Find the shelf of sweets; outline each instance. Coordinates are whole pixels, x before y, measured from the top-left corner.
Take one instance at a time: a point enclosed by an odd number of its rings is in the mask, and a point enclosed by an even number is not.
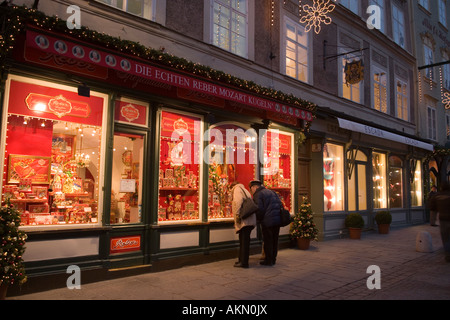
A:
[[[48,202],[48,200],[47,198],[37,199],[33,199],[29,198],[31,199],[10,199],[10,202],[13,203],[43,203]]]
[[[161,191],[198,191],[198,188],[181,187],[162,187],[158,189]]]

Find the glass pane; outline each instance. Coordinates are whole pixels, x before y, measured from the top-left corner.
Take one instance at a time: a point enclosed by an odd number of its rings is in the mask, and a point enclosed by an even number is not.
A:
[[[344,196],[343,179],[344,166],[343,147],[341,146],[327,143],[324,147],[323,156],[324,189],[324,203],[325,211],[340,211],[344,210],[343,203]]]
[[[7,129],[9,133],[6,139],[8,158],[5,175],[7,183],[4,187],[3,196],[10,198],[11,204],[21,212],[22,224],[27,226],[42,225],[53,225],[98,223],[98,205],[99,195],[98,190],[100,163],[101,127],[76,123],[13,115],[9,115]]]
[[[359,210],[367,210],[367,195],[366,174],[366,165],[360,164],[359,163],[357,167],[358,179],[358,196]]]
[[[422,179],[421,168],[422,166],[421,161],[418,160],[416,164],[415,170],[414,173],[414,179],[411,185],[411,204],[413,207],[417,207],[422,206]]]
[[[348,180],[348,210],[351,211],[356,211],[356,178],[355,180],[356,173],[354,170],[351,176],[351,179]]]
[[[389,157],[389,200],[390,208],[402,208],[403,204],[402,202],[403,196],[402,191],[403,187],[402,182],[402,162],[400,158],[393,156]]]
[[[292,184],[293,178],[292,165],[292,161],[294,161],[292,154],[292,147],[293,139],[291,135],[284,134],[280,132],[270,131],[264,136],[264,168],[263,166],[264,183],[265,187],[275,191],[279,196],[285,208],[286,208],[292,212]]]
[[[127,0],[127,7],[126,11],[133,14],[140,16],[143,16],[143,6],[144,8],[143,0]]]
[[[138,135],[116,132],[114,136],[113,163],[111,201],[111,212],[110,216],[111,224],[132,223],[137,223],[141,222],[142,197],[142,170],[144,151],[144,136]]]
[[[373,153],[373,161],[372,165],[373,173],[373,192],[374,196],[373,203],[375,209],[387,208],[386,173],[387,168],[386,163],[386,155],[378,153]]]
[[[201,218],[201,214],[199,198],[199,177],[201,173],[200,142],[201,144],[201,118],[187,115],[163,111],[161,115],[161,128],[159,175],[159,200],[158,219],[160,222],[164,221],[197,220]]]
[[[253,129],[245,130],[235,125],[231,125],[227,124],[211,128],[210,133],[209,175],[208,188],[208,215],[209,219],[229,219],[233,217],[232,206],[232,187],[236,184],[241,184],[248,189],[249,182],[255,179],[256,173],[256,155],[257,137],[256,133]]]

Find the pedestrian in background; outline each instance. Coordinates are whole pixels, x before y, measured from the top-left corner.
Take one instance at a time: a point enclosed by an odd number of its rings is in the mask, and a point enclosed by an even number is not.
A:
[[[255,214],[250,215],[248,218],[242,219],[242,214],[241,210],[243,202],[247,198],[252,198],[251,194],[245,189],[244,185],[240,184],[240,183],[236,181],[231,184],[232,204],[232,210],[234,217],[235,224],[234,224],[236,232],[239,236],[239,243],[240,243],[238,260],[235,264],[234,267],[249,268],[250,241],[251,231],[256,227],[256,218]]]
[[[436,226],[437,211],[433,210],[430,209],[430,225],[432,226]],[[433,196],[437,194],[437,189],[436,185],[433,185],[431,188],[428,199],[430,200]]]
[[[440,231],[445,253],[445,260],[450,263],[450,185],[447,181],[441,184],[441,191],[439,192],[430,199],[430,209],[439,212]]]
[[[258,207],[258,210],[256,214],[257,222],[261,223],[261,228],[263,239],[263,244],[265,256],[264,260],[259,263],[262,265],[270,266],[275,265],[278,251],[278,243],[281,221],[280,212],[281,206],[281,202],[277,194],[274,192],[265,188],[259,180],[250,181],[249,187],[254,201]]]

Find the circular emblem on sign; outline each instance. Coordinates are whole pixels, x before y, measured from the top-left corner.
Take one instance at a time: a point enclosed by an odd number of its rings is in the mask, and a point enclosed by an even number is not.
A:
[[[49,46],[49,41],[46,36],[41,35],[39,35],[35,37],[35,43],[42,49],[47,49]]]
[[[178,133],[179,135],[183,135],[184,133],[188,132],[188,124],[181,118],[174,122],[174,131]]]
[[[298,109],[295,110],[295,114],[298,118],[300,115],[300,113]]]
[[[282,112],[285,113],[287,112],[286,106],[283,105],[282,108]]]
[[[293,108],[291,107],[289,107],[289,114],[292,115],[293,115]]]
[[[72,54],[76,57],[81,59],[84,58],[85,54],[85,52],[83,48],[77,45],[72,48]]]
[[[121,68],[125,71],[130,71],[131,67],[131,63],[128,60],[124,59],[122,60],[121,60],[120,64]]]
[[[303,111],[302,110],[301,115],[302,119],[305,119],[305,112]]]
[[[91,50],[89,54],[89,56],[90,60],[96,63],[100,62],[101,58],[101,56],[99,52],[95,50]]]
[[[121,114],[127,121],[131,122],[139,118],[139,110],[132,105],[133,104],[129,104],[127,105],[122,107],[121,110]]]
[[[111,67],[115,67],[116,65],[116,61],[115,57],[111,55],[107,55],[105,59],[106,64]]]
[[[280,105],[278,104],[275,105],[275,109],[278,113],[280,110]]]
[[[63,54],[67,53],[68,48],[67,47],[66,43],[60,40],[58,40],[54,43],[54,47],[55,51],[59,53],[59,54]]]

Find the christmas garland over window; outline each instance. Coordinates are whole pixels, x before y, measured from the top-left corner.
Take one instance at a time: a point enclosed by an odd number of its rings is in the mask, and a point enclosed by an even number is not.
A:
[[[7,55],[14,47],[15,40],[18,34],[25,32],[25,25],[32,25],[46,30],[59,32],[84,41],[110,49],[116,50],[123,53],[128,54],[153,62],[179,70],[187,72],[237,87],[260,95],[278,100],[288,104],[302,108],[311,111],[314,118],[317,105],[308,101],[296,97],[292,94],[286,94],[277,90],[264,87],[253,82],[241,79],[221,71],[215,70],[210,67],[189,61],[152,48],[147,47],[137,42],[125,40],[92,30],[86,27],[71,30],[67,28],[66,21],[54,16],[49,18],[42,12],[22,6],[6,6],[0,7],[0,60],[0,66],[3,67],[4,63],[4,59]]]

